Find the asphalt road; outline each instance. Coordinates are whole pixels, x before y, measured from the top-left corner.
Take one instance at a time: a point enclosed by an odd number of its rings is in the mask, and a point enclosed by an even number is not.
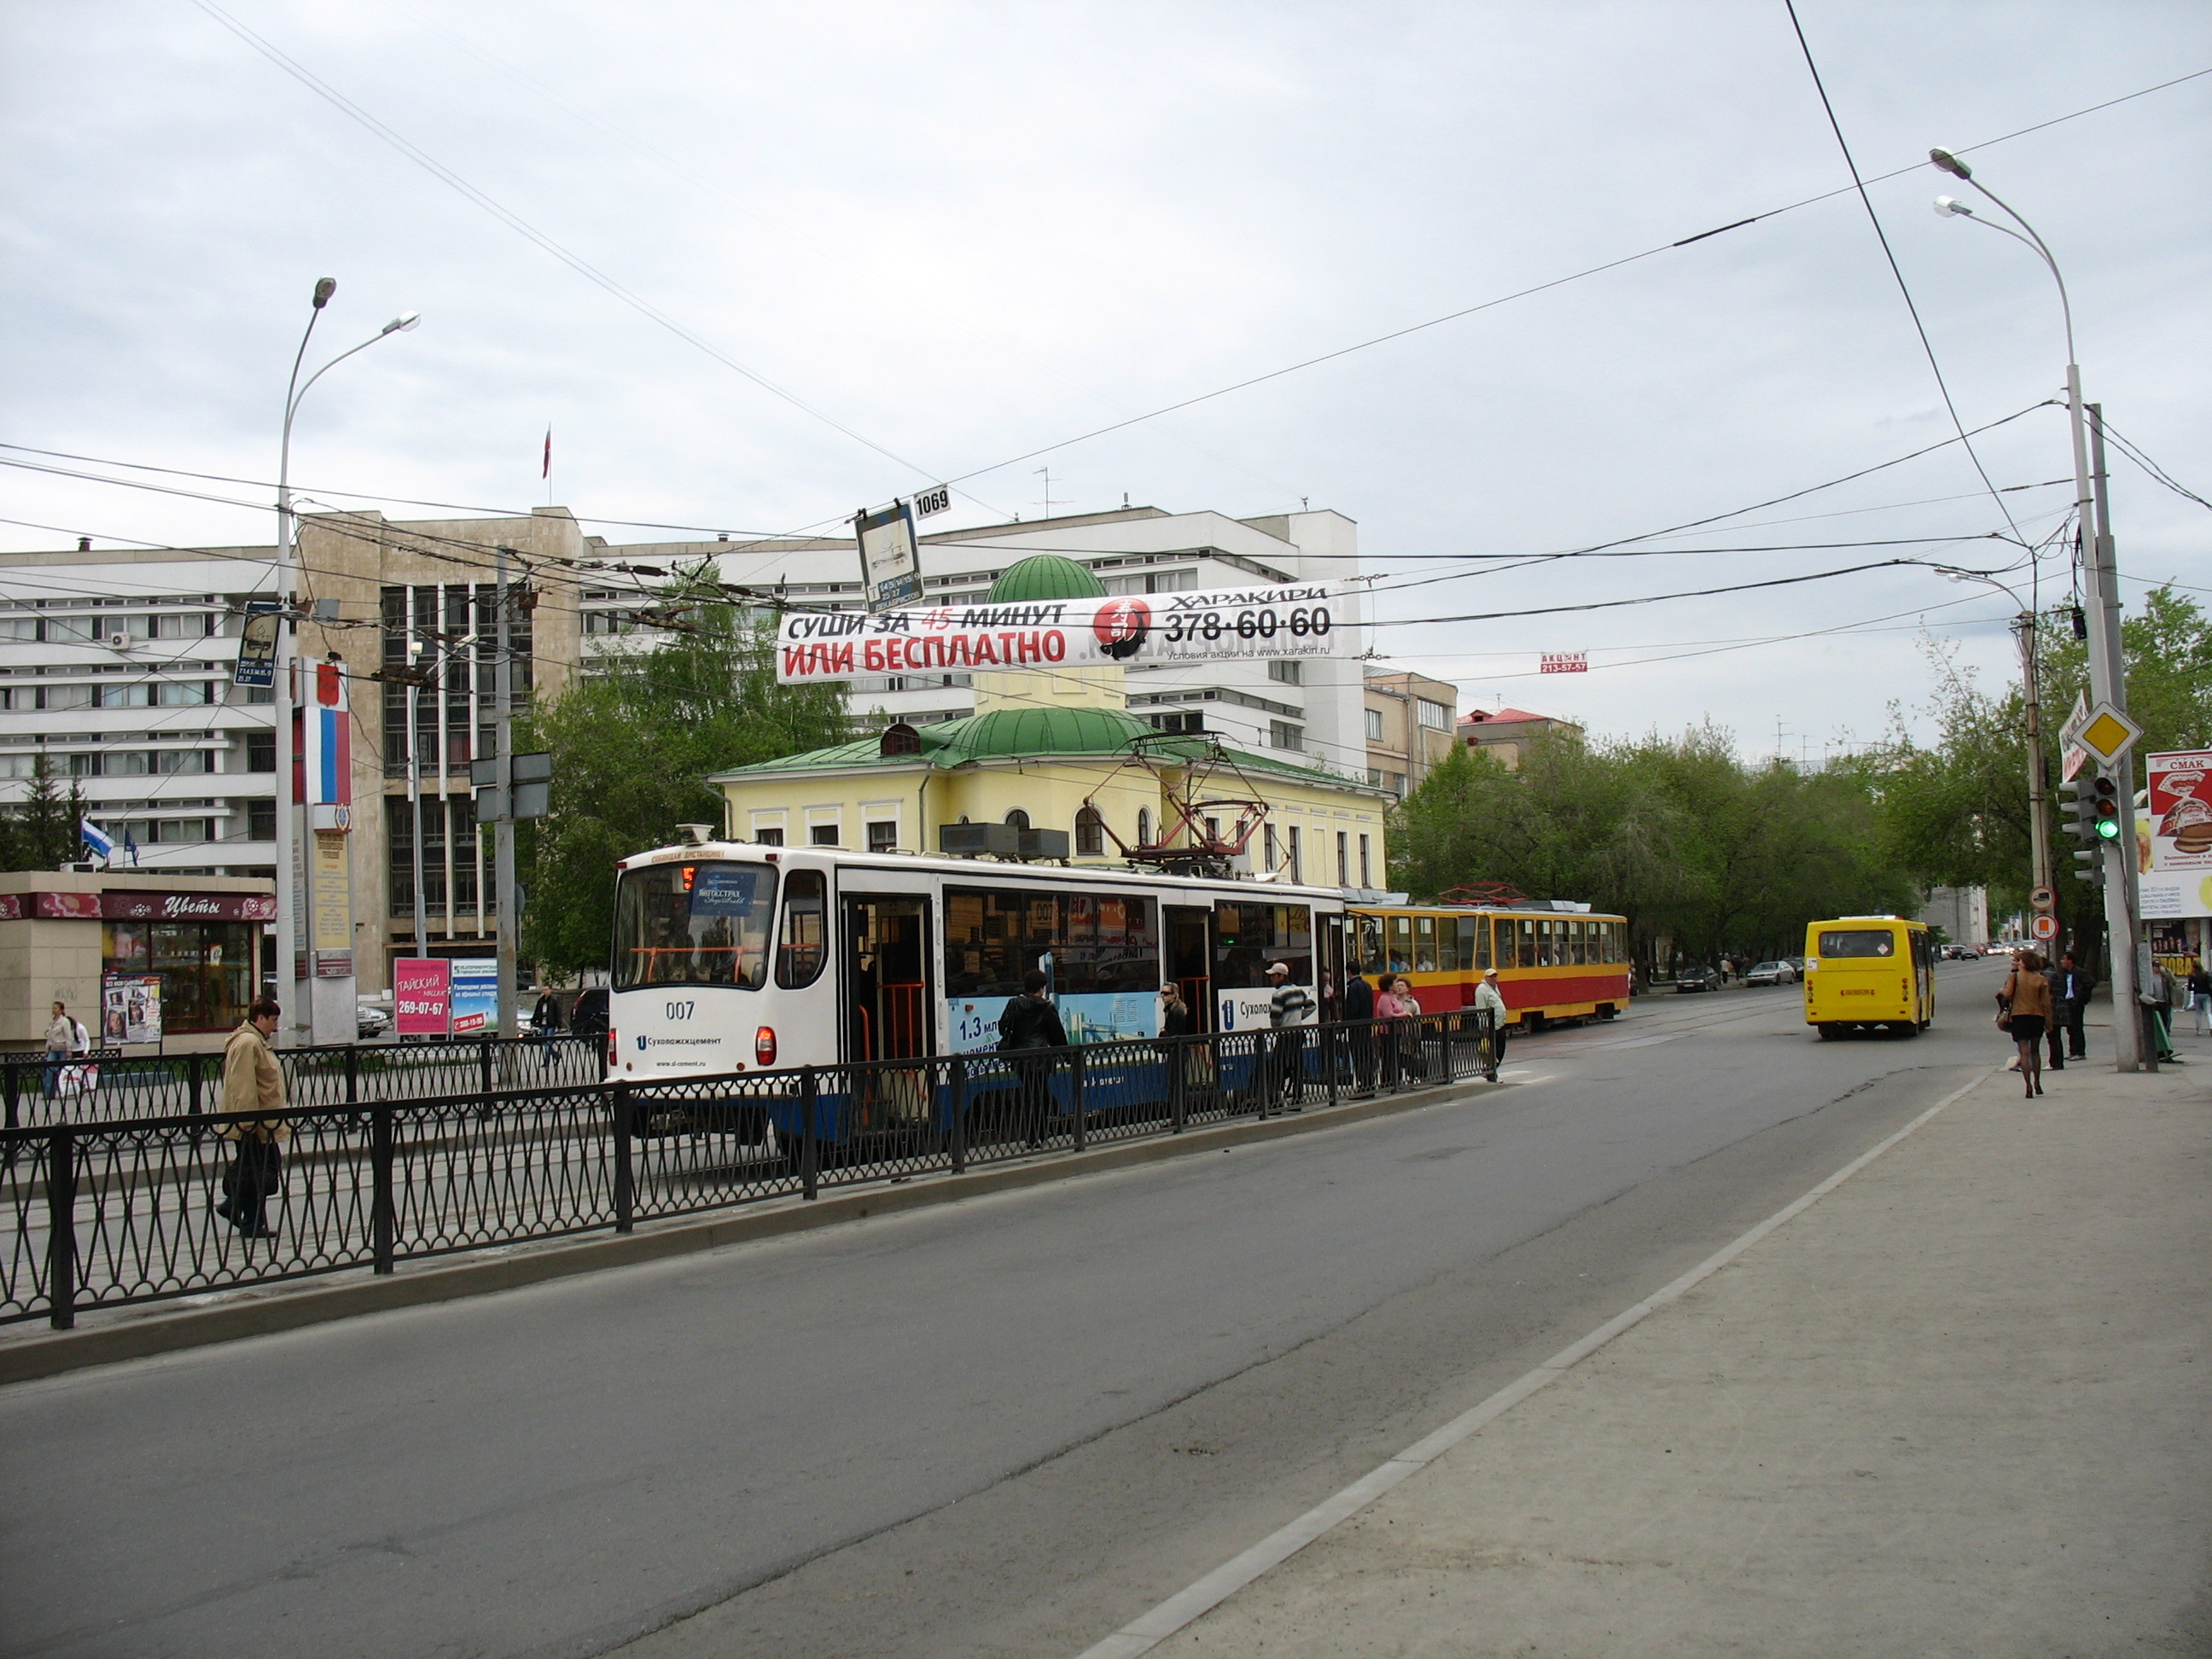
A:
[[[0,1446],[11,1499],[0,1522],[0,1654],[20,1655],[712,1656],[1074,1653],[1696,1261],[2006,1052],[1987,1012],[2002,964],[1946,964],[1936,1030],[1918,1038],[1816,1042],[1790,988],[1644,998],[1624,1019],[1516,1044],[1504,1083],[1396,1117],[501,1295],[364,1319],[24,1385],[0,1394]]]

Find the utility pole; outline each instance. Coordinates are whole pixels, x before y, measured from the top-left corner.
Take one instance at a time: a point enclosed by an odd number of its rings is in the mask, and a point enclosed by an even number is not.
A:
[[[498,1032],[509,1039],[519,1035],[517,1007],[517,914],[513,775],[513,663],[507,549],[498,549],[496,570],[495,781],[501,808],[495,829]]]
[[[2120,1069],[2157,1070],[2156,1051],[2145,1043],[2138,1001],[2140,911],[2137,846],[2134,820],[2136,758],[2132,750],[2118,762],[2118,800],[2120,834],[2105,864],[2105,882],[2112,970],[2115,1046]],[[2094,525],[2085,519],[2081,532],[2092,556],[2084,561],[2094,607],[2088,642],[2093,695],[2126,713],[2124,649],[2115,544],[2111,531],[2101,404],[2084,405],[2090,440],[2089,482],[2094,496]]]
[[[2045,769],[2040,723],[2035,634],[2038,621],[2033,612],[2022,611],[2011,624],[2021,650],[2024,686],[2033,877],[2035,885],[2051,890],[2053,879],[2045,803]]]
[[[421,642],[410,638],[406,647],[408,677],[405,689],[407,734],[408,795],[410,807],[413,915],[416,959],[428,958],[423,832],[418,722]],[[441,795],[441,812],[447,809]]]

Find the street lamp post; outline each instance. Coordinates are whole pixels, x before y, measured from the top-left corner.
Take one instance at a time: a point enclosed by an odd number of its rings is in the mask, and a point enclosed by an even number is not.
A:
[[[293,574],[295,523],[289,486],[289,457],[293,425],[299,404],[313,385],[337,363],[395,332],[412,331],[420,323],[420,313],[406,313],[387,323],[376,335],[331,359],[301,384],[300,371],[317,320],[337,289],[335,278],[319,277],[312,295],[312,310],[288,383],[281,437],[277,493],[278,541],[273,584],[280,608],[274,666],[275,766],[278,984],[289,984],[294,1013],[289,1029],[295,1036],[303,1031],[309,1044],[318,1041],[313,994],[316,970],[311,921],[302,940],[302,902],[312,911],[312,859],[303,857],[299,846],[293,799]],[[301,993],[300,973],[303,943],[307,990]]]
[[[2113,540],[2099,514],[2092,480],[2089,440],[2068,293],[2063,277],[2046,244],[2022,216],[1980,183],[1954,152],[1940,147],[1929,152],[1934,166],[1969,185],[2011,219],[2017,230],[1984,217],[1966,204],[1942,196],[1934,204],[1940,216],[1967,218],[2030,246],[2050,270],[2058,289],[2067,342],[2066,385],[2075,478],[2077,521],[2085,556],[2083,565],[2094,617],[2087,642],[2092,698],[2124,714],[2126,699],[2117,567]],[[2137,983],[2136,947],[2138,931],[2131,758],[2128,761],[2127,786],[2118,791],[2121,836],[2104,862],[2105,908],[2111,945],[2116,1069],[2142,1070],[2146,1060],[2140,1020],[2134,1017]]]

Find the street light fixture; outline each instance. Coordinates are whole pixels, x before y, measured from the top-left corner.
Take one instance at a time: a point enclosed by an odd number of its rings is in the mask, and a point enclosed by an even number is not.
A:
[[[289,1030],[304,1032],[310,1045],[319,1040],[313,997],[317,963],[312,927],[307,928],[305,994],[302,999],[295,949],[302,931],[293,884],[297,835],[293,810],[292,638],[293,561],[296,525],[289,484],[289,462],[292,430],[299,405],[316,381],[340,362],[394,332],[410,331],[421,323],[420,313],[407,313],[389,321],[377,334],[332,358],[301,383],[299,375],[317,321],[337,290],[337,279],[324,276],[314,283],[311,312],[288,382],[281,437],[276,508],[279,531],[274,588],[281,609],[275,661],[275,781],[278,971],[277,984],[285,985],[289,973],[294,1015]],[[302,889],[312,915],[313,859],[297,861],[303,874]],[[349,1037],[356,1030],[349,1012],[343,1028]]]
[[[2067,348],[2066,388],[2076,486],[2075,512],[2084,553],[2084,576],[2096,617],[2087,639],[2092,697],[2124,714],[2126,701],[2117,567],[2108,517],[2093,479],[2088,416],[2083,403],[2069,293],[2062,273],[2046,243],[2024,217],[1973,177],[1972,170],[1949,149],[1936,147],[1929,152],[1933,166],[1966,183],[2012,222],[2010,227],[1985,217],[1956,198],[1938,198],[1934,208],[1941,216],[1966,219],[2029,246],[2049,270],[2059,291]],[[2124,1011],[2134,1005],[2136,980],[2136,874],[2133,858],[2119,857],[2106,860],[2106,913],[2112,948],[2115,1009]],[[2124,1014],[2114,1019],[2116,1064],[2119,1070],[2139,1070],[2146,1064],[2139,1024]],[[2132,846],[2132,789],[2122,789],[2122,829]],[[2102,471],[2100,427],[2097,474]]]

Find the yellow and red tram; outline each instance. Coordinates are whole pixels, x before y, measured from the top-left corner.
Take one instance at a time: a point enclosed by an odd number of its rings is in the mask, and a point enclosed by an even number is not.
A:
[[[1621,915],[1540,905],[1460,906],[1455,905],[1351,906],[1347,918],[1350,952],[1356,969],[1371,978],[1389,972],[1409,979],[1425,1012],[1455,1010],[1469,1003],[1486,970],[1495,966],[1511,1018],[1527,1030],[1549,1021],[1589,1017],[1611,1018],[1628,1006],[1631,982],[1626,919]]]

